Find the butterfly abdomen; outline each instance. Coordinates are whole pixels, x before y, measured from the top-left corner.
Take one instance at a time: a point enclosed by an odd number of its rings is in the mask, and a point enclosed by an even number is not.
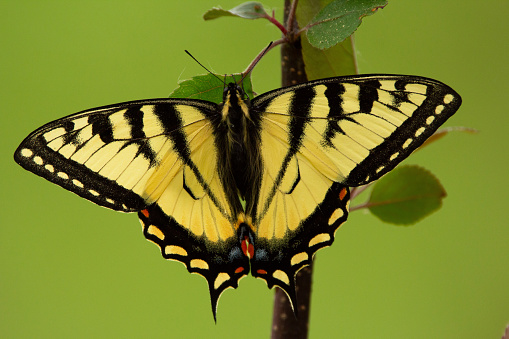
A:
[[[256,190],[260,181],[261,157],[259,149],[260,141],[260,128],[257,117],[252,117],[250,113],[250,103],[248,99],[244,99],[244,94],[236,84],[232,83],[227,86],[221,115],[222,119],[217,128],[220,133],[217,133],[218,148],[222,154],[222,158],[219,162],[218,166],[222,168],[224,186],[231,201],[240,198],[246,202],[245,212],[251,210],[250,202],[253,203]]]

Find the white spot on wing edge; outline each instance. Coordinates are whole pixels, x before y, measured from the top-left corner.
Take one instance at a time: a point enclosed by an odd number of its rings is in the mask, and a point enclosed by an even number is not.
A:
[[[434,121],[435,117],[433,116],[429,116],[426,120],[426,124],[429,125]]]
[[[42,158],[39,156],[35,156],[33,159],[33,160],[36,164],[41,166],[44,163]]]
[[[452,102],[454,98],[455,97],[451,94],[446,94],[448,95],[445,95],[443,100],[445,104],[448,104]]]
[[[331,239],[329,234],[327,233],[321,233],[312,238],[309,242],[308,247],[311,247],[317,244],[329,241]]]
[[[68,180],[69,178],[69,177],[66,173],[62,172],[58,172],[57,175],[59,177],[63,179]]]
[[[188,255],[187,251],[183,248],[179,246],[173,245],[169,245],[165,246],[165,254],[169,255],[173,254],[174,255],[186,256]]]
[[[54,172],[54,168],[53,165],[49,164],[48,164],[46,166],[45,164],[45,169],[48,171],[52,173]]]
[[[84,188],[83,182],[82,184],[79,180],[76,179],[73,179],[72,182],[75,186],[82,188]]]
[[[218,274],[214,282],[214,289],[216,289],[217,290],[222,284],[230,279],[230,275],[224,272],[222,272]]]
[[[329,219],[328,224],[329,226],[333,225],[336,221],[344,215],[344,211],[340,208],[337,208],[332,214],[330,218]]]
[[[435,114],[440,114],[443,110],[445,107],[442,105],[438,105],[435,109]]]
[[[308,260],[309,256],[306,252],[302,252],[294,255],[291,259],[291,265],[293,266],[302,262],[306,260]]]
[[[193,268],[197,268],[207,270],[209,269],[209,266],[207,262],[201,259],[195,259],[191,260],[189,265]]]
[[[276,270],[272,275],[273,275],[273,277],[283,282],[288,285],[290,285],[290,281],[288,276],[284,271],[280,270]]]
[[[150,225],[147,230],[147,233],[153,235],[157,237],[158,239],[163,240],[165,239],[165,235],[164,234],[160,229],[153,225]]]
[[[407,148],[412,142],[413,140],[412,138],[408,138],[402,146],[403,149]]]
[[[415,133],[415,137],[419,137],[426,129],[425,127],[422,127],[418,129]]]
[[[89,190],[89,194],[90,193],[95,196],[99,196],[101,194],[96,191],[94,190]]]
[[[33,151],[29,149],[25,148],[23,148],[20,152],[20,154],[24,157],[31,157],[33,155]]]

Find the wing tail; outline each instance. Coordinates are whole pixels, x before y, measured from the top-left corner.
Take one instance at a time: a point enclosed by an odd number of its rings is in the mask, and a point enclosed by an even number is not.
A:
[[[240,243],[235,236],[224,241],[213,244],[205,238],[194,235],[171,217],[165,214],[156,203],[138,213],[145,237],[159,246],[163,257],[166,259],[178,261],[184,264],[190,273],[196,273],[204,277],[207,281],[209,288],[212,310],[215,320],[218,301],[222,293],[229,288],[237,288],[239,280],[249,273],[249,259],[243,254]]]
[[[251,261],[251,274],[266,281],[269,288],[277,286],[284,290],[288,296],[295,310],[296,301],[295,282],[295,276],[300,269],[311,264],[314,254],[320,249],[331,245],[334,241],[335,231],[347,220],[350,194],[348,188],[338,183],[334,183],[328,191],[322,203],[319,204],[311,215],[300,223],[299,227],[294,231],[288,231],[284,239],[277,241],[271,239],[259,238],[255,244],[254,257]]]

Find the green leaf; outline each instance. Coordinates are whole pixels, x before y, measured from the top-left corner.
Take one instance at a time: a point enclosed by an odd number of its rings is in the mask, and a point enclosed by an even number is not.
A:
[[[203,16],[204,20],[210,20],[225,16],[234,16],[243,18],[248,19],[254,19],[265,18],[269,16],[265,11],[262,4],[258,2],[250,1],[251,2],[246,2],[229,10],[225,10],[221,8],[217,8],[215,7],[207,11]]]
[[[297,7],[296,11],[296,15],[299,27],[305,27],[320,11],[322,9],[329,4],[333,0],[300,0]]]
[[[411,166],[400,166],[387,174],[375,183],[368,203],[369,209],[373,214],[383,221],[399,225],[408,225],[413,224],[423,218],[439,209],[442,204],[442,199],[446,196],[446,192],[436,177],[426,169],[415,165]]]
[[[355,61],[353,41],[351,37],[349,37],[344,41],[326,50],[322,50],[314,47],[308,42],[307,38],[303,37],[302,40],[302,52],[304,60],[307,78],[310,80],[320,79],[330,77],[357,74],[357,69]]]
[[[234,74],[229,76],[219,75],[207,74],[193,77],[190,79],[179,82],[179,86],[168,96],[171,98],[187,98],[204,100],[214,102],[220,104],[223,100],[223,91],[226,83],[229,83],[234,81],[238,83],[242,79],[243,75],[241,74]],[[247,95],[251,98],[253,97],[252,85],[250,76],[248,75],[243,81],[242,87]]]
[[[315,47],[322,49],[330,48],[344,40],[352,34],[361,23],[363,17],[374,14],[378,8],[384,8],[387,4],[387,0],[360,0],[356,1],[350,0],[335,0],[323,8],[314,18],[309,25],[307,32],[307,36],[310,43]]]
[[[302,52],[304,60],[307,78],[311,80],[337,76],[357,74],[357,70],[355,60],[354,44],[350,37],[341,43],[334,46],[328,49],[323,50],[314,47],[310,44],[305,35],[301,35],[302,47]],[[300,27],[304,27],[323,8],[331,1],[329,0],[300,0],[297,9],[297,20]]]

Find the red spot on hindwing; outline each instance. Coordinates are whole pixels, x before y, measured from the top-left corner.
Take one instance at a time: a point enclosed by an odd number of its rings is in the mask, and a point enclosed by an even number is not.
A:
[[[245,256],[246,255],[250,259],[254,257],[254,247],[249,241],[247,235],[241,243],[241,248]]]
[[[347,194],[347,188],[344,188],[340,191],[339,196],[340,200],[343,200]]]
[[[235,271],[235,273],[240,273],[244,271],[244,267],[238,267]]]
[[[141,213],[147,218],[149,217],[149,213],[147,209],[143,209],[145,210],[141,210]]]
[[[244,254],[244,255],[248,256],[247,249],[248,245],[247,241],[243,240],[242,242],[241,240],[241,247],[242,251]]]
[[[266,271],[262,269],[258,269],[256,272],[259,274],[265,275],[266,273],[267,275],[267,271]]]

